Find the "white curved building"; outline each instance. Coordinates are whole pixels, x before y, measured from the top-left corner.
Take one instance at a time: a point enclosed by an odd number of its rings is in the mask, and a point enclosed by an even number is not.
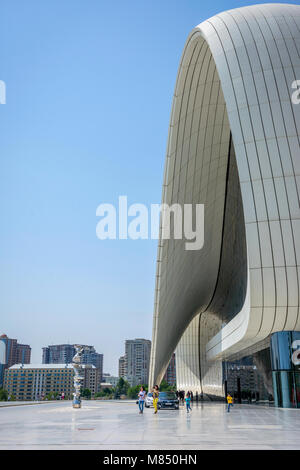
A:
[[[178,73],[173,101],[166,159],[162,203],[205,204],[204,247],[198,251],[185,251],[185,240],[159,240],[150,373],[150,384],[160,383],[172,354],[176,348],[177,388],[201,392],[214,396],[224,396],[223,362],[247,356],[270,347],[271,334],[285,332],[282,338],[289,336],[290,349],[300,335],[300,322],[299,305],[300,279],[300,105],[292,102],[293,84],[300,76],[300,6],[284,4],[264,4],[235,9],[221,13],[202,23],[192,30],[185,45]],[[292,366],[288,371],[293,373],[293,393],[300,396],[299,368]],[[275,402],[282,405],[280,379],[273,373]]]

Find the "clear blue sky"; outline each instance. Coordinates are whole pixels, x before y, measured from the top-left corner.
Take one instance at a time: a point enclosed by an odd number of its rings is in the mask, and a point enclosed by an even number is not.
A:
[[[252,2],[181,0],[117,0],[113,2],[97,0],[0,0],[0,79],[7,83],[7,105],[0,105],[0,202],[1,220],[0,243],[0,332],[32,346],[32,362],[41,362],[41,346],[66,342],[80,342],[94,345],[99,352],[104,352],[104,371],[117,374],[117,359],[123,352],[125,338],[143,337],[151,339],[156,249],[157,241],[101,241],[96,238],[96,207],[103,202],[116,203],[119,195],[127,195],[129,204],[139,202],[149,205],[160,202],[164,160],[171,103],[180,56],[189,31],[202,21],[223,10],[245,5]]]

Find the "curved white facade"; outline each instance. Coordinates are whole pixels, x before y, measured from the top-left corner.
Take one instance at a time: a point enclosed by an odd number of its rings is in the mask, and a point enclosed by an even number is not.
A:
[[[177,388],[199,390],[216,395],[222,395],[222,377],[221,358],[230,357],[246,350],[257,349],[273,332],[285,330],[300,330],[299,300],[300,256],[300,105],[291,103],[292,83],[300,77],[300,6],[285,4],[266,4],[235,9],[221,13],[200,24],[190,33],[185,46],[178,73],[173,102],[165,169],[162,201],[169,204],[200,203],[205,204],[205,241],[203,250],[186,252],[184,240],[160,240],[158,250],[156,288],[150,373],[150,384],[160,382],[173,352],[177,347]]]

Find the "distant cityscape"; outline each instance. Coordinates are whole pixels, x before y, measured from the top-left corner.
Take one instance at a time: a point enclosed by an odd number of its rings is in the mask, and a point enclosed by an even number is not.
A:
[[[72,359],[75,354],[75,348],[73,344],[67,344],[49,345],[42,348],[42,363],[31,364],[31,345],[18,343],[17,339],[13,339],[4,334],[0,338],[0,388],[5,390],[9,399],[24,401],[51,399],[72,399],[74,389]],[[118,376],[103,372],[104,355],[96,351],[94,346],[86,346],[82,356],[82,362],[84,366],[84,377],[83,390],[87,398],[100,396],[104,389],[108,394],[115,389],[121,379],[130,387],[135,387],[142,384],[148,387],[151,345],[151,340],[142,338],[126,339],[124,355],[119,358],[118,365]],[[164,377],[165,384],[176,387],[176,365],[174,352]]]

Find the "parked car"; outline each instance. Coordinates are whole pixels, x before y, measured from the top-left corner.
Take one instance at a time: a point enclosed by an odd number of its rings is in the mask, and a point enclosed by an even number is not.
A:
[[[151,392],[149,392],[146,397],[145,402],[145,407],[147,408],[151,408],[149,407],[153,406],[153,397]]]
[[[159,394],[158,405],[158,409],[167,408],[179,409],[179,401],[175,393],[173,392],[160,392]]]

